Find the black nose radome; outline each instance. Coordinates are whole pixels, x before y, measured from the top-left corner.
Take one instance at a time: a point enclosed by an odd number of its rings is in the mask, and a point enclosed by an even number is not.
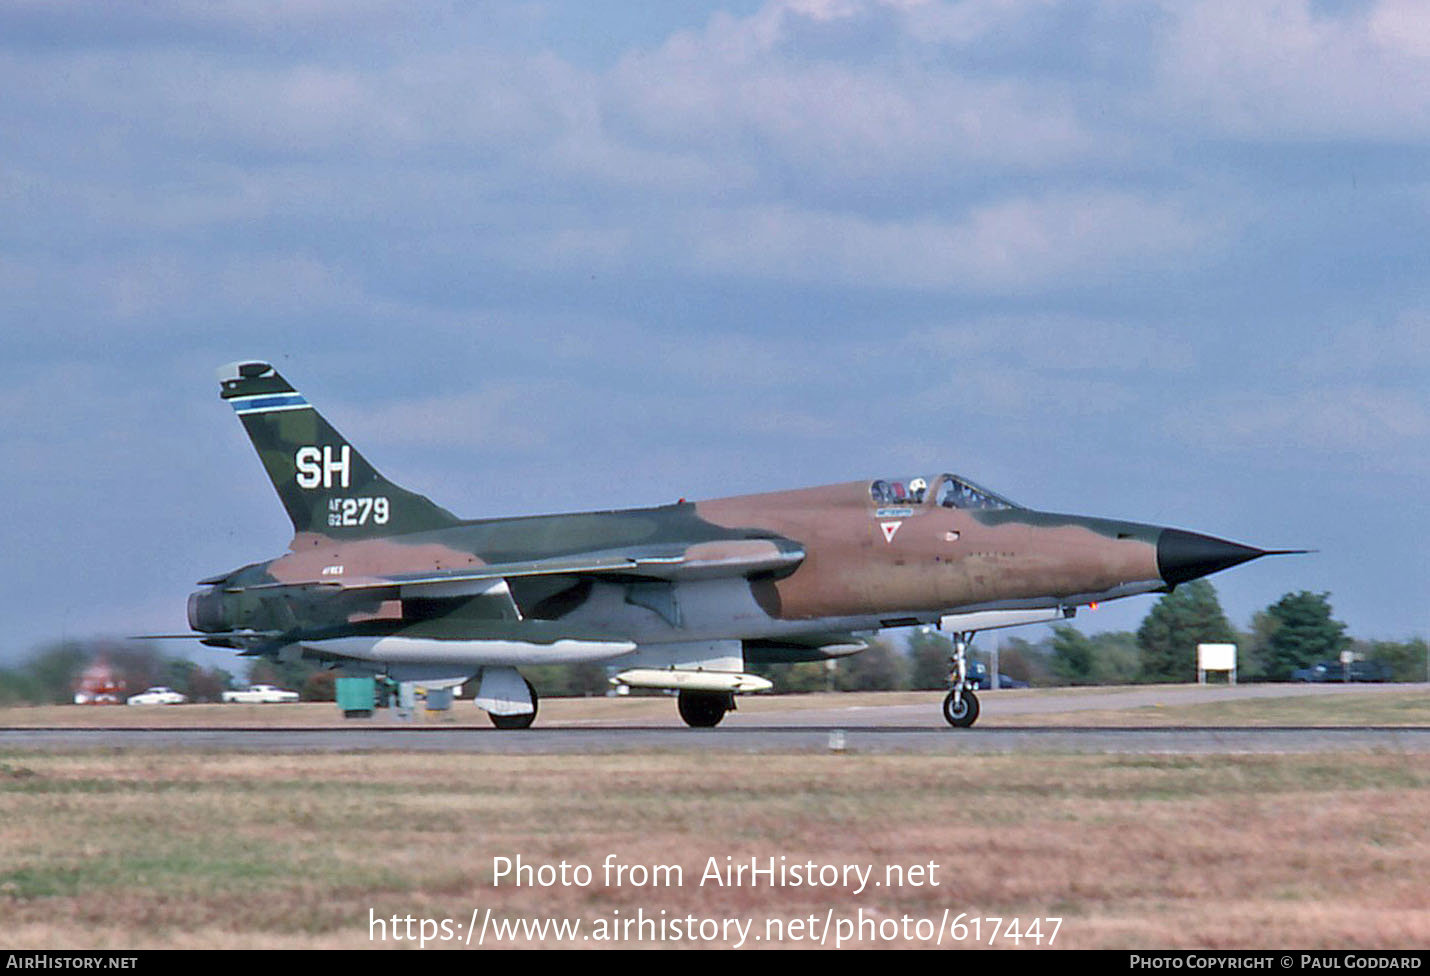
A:
[[[1173,586],[1223,570],[1269,554],[1268,551],[1231,542],[1208,536],[1170,528],[1162,530],[1157,543],[1157,558],[1159,574],[1166,583]]]

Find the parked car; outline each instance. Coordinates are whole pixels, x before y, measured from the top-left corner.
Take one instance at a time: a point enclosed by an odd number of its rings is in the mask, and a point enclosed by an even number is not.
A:
[[[128,698],[127,705],[162,705],[181,704],[187,701],[187,697],[166,686],[154,686]]]
[[[1292,673],[1292,681],[1312,683],[1331,682],[1341,682],[1346,680],[1346,666],[1338,661],[1323,661],[1306,668],[1295,669]],[[1385,682],[1391,680],[1390,668],[1383,661],[1369,661],[1362,660],[1351,662],[1349,666],[1349,682]]]
[[[970,685],[978,690],[989,690],[992,686],[986,664],[980,661],[969,661],[967,668],[967,674]],[[1029,688],[1028,682],[1012,678],[1000,672],[998,676],[998,688]]]
[[[269,684],[254,684],[247,689],[226,691],[222,692],[222,701],[226,703],[245,703],[256,704],[297,702],[299,698],[299,693],[279,688]]]

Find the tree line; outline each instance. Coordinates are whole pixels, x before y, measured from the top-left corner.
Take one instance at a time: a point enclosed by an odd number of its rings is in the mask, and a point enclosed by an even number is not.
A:
[[[1393,681],[1430,681],[1430,651],[1422,638],[1405,641],[1369,641],[1350,638],[1343,622],[1334,619],[1329,593],[1291,592],[1255,615],[1248,631],[1240,631],[1227,620],[1211,583],[1204,579],[1190,582],[1159,598],[1135,632],[1123,631],[1087,635],[1069,625],[1056,626],[1038,641],[996,633],[981,634],[971,656],[987,661],[990,642],[998,641],[998,672],[1038,686],[1191,682],[1196,680],[1196,646],[1201,643],[1236,643],[1239,681],[1290,681],[1293,671],[1324,661],[1338,661],[1342,652],[1350,649],[1358,659],[1384,663]],[[911,636],[904,654],[887,640],[875,640],[865,652],[839,661],[832,671],[823,663],[773,666],[755,670],[774,681],[777,691],[939,689],[946,688],[952,641],[941,634],[920,629]]]
[[[13,667],[0,669],[0,706],[22,704],[70,704],[86,668],[101,660],[123,687],[121,699],[154,686],[168,686],[194,702],[220,702],[223,691],[249,684],[270,684],[298,692],[303,701],[334,701],[335,680],[342,673],[308,661],[281,661],[269,658],[233,658],[246,672],[245,683],[227,669],[203,666],[189,659],[167,655],[151,642],[104,640],[66,641],[45,645]],[[605,670],[601,665],[541,666],[522,670],[547,697],[600,695],[610,687]]]
[[[219,701],[222,692],[233,686],[234,676],[222,668],[206,668],[188,659],[165,655],[148,642],[106,640],[59,642],[43,647],[15,667],[0,670],[0,704],[60,704],[72,702],[82,673],[95,661],[103,661],[129,696],[153,686],[168,686],[196,701]]]

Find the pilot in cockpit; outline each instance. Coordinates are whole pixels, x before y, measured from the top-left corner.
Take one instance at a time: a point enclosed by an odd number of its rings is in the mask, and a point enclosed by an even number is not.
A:
[[[924,500],[928,487],[927,481],[921,477],[917,477],[909,482],[908,488],[910,499],[913,503],[922,504]]]

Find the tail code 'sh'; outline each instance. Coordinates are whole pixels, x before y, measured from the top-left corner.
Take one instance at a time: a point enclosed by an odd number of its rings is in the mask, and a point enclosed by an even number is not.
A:
[[[407,491],[387,480],[269,364],[261,361],[239,361],[218,369],[222,398],[232,406],[248,434],[297,533],[310,532],[347,539],[393,535],[438,529],[459,523],[454,515],[421,495]]]

